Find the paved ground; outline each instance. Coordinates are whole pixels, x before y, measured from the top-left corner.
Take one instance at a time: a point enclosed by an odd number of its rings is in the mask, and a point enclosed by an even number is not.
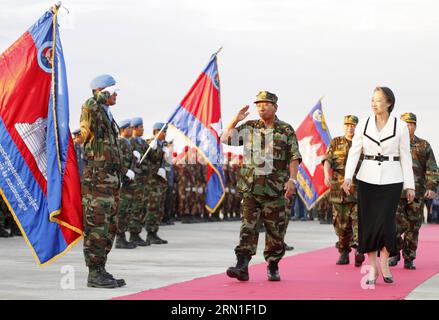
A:
[[[0,239],[0,299],[109,299],[113,297],[120,296],[212,274],[225,272],[226,268],[235,262],[233,248],[237,244],[240,222],[218,222],[214,223],[188,224],[177,223],[172,226],[164,226],[158,234],[170,243],[166,245],[158,245],[130,250],[112,249],[106,269],[118,277],[123,277],[127,283],[126,287],[115,289],[95,289],[86,287],[87,270],[84,264],[81,242],[63,257],[45,268],[41,268],[37,266],[29,249],[21,237]],[[336,239],[331,225],[322,225],[315,221],[291,222],[286,239],[287,244],[295,246],[295,250],[287,253],[287,256],[322,248],[332,246]],[[439,274],[420,286],[409,295],[408,299],[439,299]],[[258,254],[251,263],[263,263],[263,245],[258,247]],[[263,244],[265,234],[261,234],[259,244]],[[67,288],[73,285],[74,289]]]

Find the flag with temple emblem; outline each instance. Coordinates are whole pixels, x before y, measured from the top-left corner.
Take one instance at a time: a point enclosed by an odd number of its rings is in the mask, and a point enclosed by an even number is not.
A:
[[[324,169],[322,163],[324,157],[331,140],[331,137],[324,117],[320,100],[311,110],[296,131],[299,145],[299,149],[302,156],[302,162],[299,167],[297,178],[298,182],[297,193],[303,200],[308,210],[311,210],[325,194],[329,189],[324,182]]]
[[[206,162],[208,167],[206,177],[206,208],[211,212],[215,212],[220,205],[224,197],[224,174],[222,165],[223,161],[223,153],[220,138],[222,128],[221,121],[220,92],[220,86],[217,63],[217,54],[214,54],[205,68],[170,118],[168,123],[186,138],[196,148],[198,153],[203,157]]]
[[[58,6],[47,12],[9,48],[0,57],[0,191],[16,222],[40,266],[47,264],[63,254],[81,238],[83,228],[80,184],[76,159],[73,143],[69,129],[68,92],[65,65],[57,21]]]

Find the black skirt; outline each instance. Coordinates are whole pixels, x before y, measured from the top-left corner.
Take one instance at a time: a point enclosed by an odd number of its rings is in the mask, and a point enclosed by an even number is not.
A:
[[[371,184],[358,180],[358,231],[359,243],[358,252],[364,253],[380,251],[385,246],[391,257],[398,254],[396,247],[396,226],[395,217],[399,201],[402,193],[403,183],[380,185]]]

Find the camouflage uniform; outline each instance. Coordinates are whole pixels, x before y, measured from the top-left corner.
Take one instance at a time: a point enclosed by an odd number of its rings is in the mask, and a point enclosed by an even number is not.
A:
[[[342,188],[344,177],[346,163],[348,155],[352,142],[345,137],[336,137],[331,142],[326,153],[323,163],[327,160],[330,164],[332,169],[332,179],[329,200],[332,204],[333,212],[333,225],[339,239],[335,246],[340,253],[350,253],[351,247],[356,248],[358,245],[358,218],[356,192],[356,187],[354,183],[350,195],[346,195]]]
[[[141,232],[145,224],[146,216],[146,201],[147,195],[146,186],[148,182],[148,174],[149,170],[148,165],[146,159],[139,165],[135,166],[134,171],[136,176],[135,179],[136,183],[133,186],[133,198],[132,211],[128,226],[129,230],[132,235],[139,235]],[[131,145],[134,150],[139,152],[142,157],[147,150],[148,146],[145,140],[140,137],[136,137],[132,136],[130,140]]]
[[[204,167],[201,163],[197,162],[194,166],[194,183],[195,193],[193,206],[192,211],[197,218],[200,219],[201,215],[205,213],[205,191],[206,187],[205,178]]]
[[[165,201],[167,186],[167,181],[157,174],[158,170],[164,167],[164,157],[165,155],[162,148],[166,145],[158,141],[156,150],[151,149],[147,161],[148,166],[150,170],[146,184],[147,203],[146,228],[148,234],[157,233],[162,219],[164,215]],[[151,144],[151,141],[147,142]]]
[[[82,178],[85,164],[84,155],[84,150],[82,145],[76,142],[74,142],[74,147],[77,161],[79,177]]]
[[[423,221],[424,197],[426,190],[430,190],[435,191],[439,182],[439,176],[438,169],[433,151],[429,143],[425,140],[421,139],[414,135],[410,141],[413,164],[413,169],[415,180],[415,199],[412,203],[408,204],[405,191],[403,193],[396,213],[397,235],[397,247],[398,251],[402,249],[403,259],[408,262],[412,262],[416,257],[416,252],[418,244],[418,239],[419,231]],[[404,233],[404,239],[401,237]]]
[[[323,196],[325,197],[321,198],[317,206],[318,214],[319,219],[321,224],[331,223],[333,219],[332,209],[332,205],[330,201],[329,200],[330,192],[328,192]]]
[[[241,133],[246,130],[250,138],[239,141],[239,145],[244,144],[244,156],[246,160],[240,171],[240,177],[237,188],[243,195],[243,215],[240,233],[240,241],[235,250],[236,256],[252,256],[256,254],[258,239],[257,222],[260,218],[266,227],[266,239],[264,257],[267,262],[277,263],[285,254],[284,242],[286,218],[287,214],[286,210],[287,202],[284,196],[284,187],[289,178],[289,165],[294,160],[302,161],[298,146],[297,138],[294,129],[288,124],[280,120],[276,116],[273,129],[266,129],[262,120],[250,120],[235,129]],[[255,129],[261,136],[261,150],[271,149],[273,153],[273,166],[269,174],[265,173],[258,175],[259,169],[264,167],[265,163],[259,164],[254,161],[260,161],[264,155],[258,153],[254,147],[253,140]],[[265,146],[265,135],[272,135],[273,139],[269,146]]]
[[[120,195],[120,203],[118,217],[117,234],[125,233],[128,229],[128,224],[132,215],[132,211],[133,205],[135,199],[134,196],[137,185],[136,181],[132,181],[127,177],[123,175],[122,181],[122,185]],[[123,168],[130,169],[134,169],[133,161],[137,161],[133,155],[133,149],[129,140],[129,139],[122,137],[119,138],[119,143],[121,147],[122,156],[123,160],[122,164]]]
[[[86,163],[81,185],[82,193],[82,202],[84,213],[84,253],[86,264],[90,269],[90,273],[95,272],[101,267],[105,267],[107,256],[112,247],[117,227],[117,216],[119,201],[121,174],[126,175],[127,169],[122,167],[122,162],[120,148],[118,140],[118,130],[115,122],[110,120],[104,108],[104,104],[109,97],[109,93],[96,91],[83,105],[80,118],[81,134],[84,139],[84,150]]]

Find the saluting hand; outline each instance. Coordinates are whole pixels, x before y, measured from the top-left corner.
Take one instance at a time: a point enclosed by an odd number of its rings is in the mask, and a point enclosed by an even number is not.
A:
[[[249,114],[248,109],[249,111],[249,105],[247,105],[241,109],[238,113],[235,118],[237,122],[244,120]]]
[[[350,195],[350,191],[352,183],[352,180],[350,179],[346,179],[343,183],[342,187],[344,191],[347,195]]]

